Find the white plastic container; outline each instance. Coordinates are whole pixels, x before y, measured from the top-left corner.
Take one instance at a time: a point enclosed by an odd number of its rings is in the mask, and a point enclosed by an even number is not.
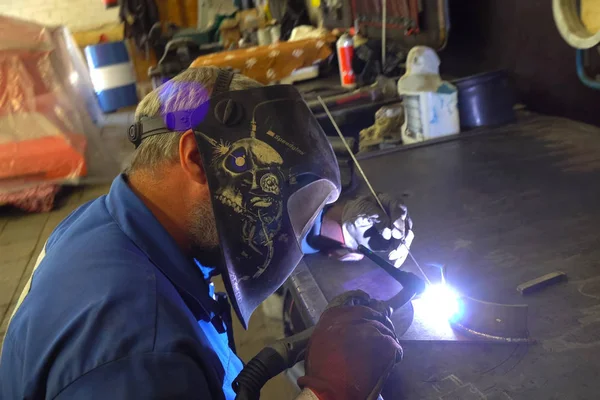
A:
[[[433,49],[423,46],[418,46],[411,49],[407,59],[407,71],[398,83],[398,92],[403,98],[405,113],[405,122],[402,128],[402,137],[404,145],[453,134],[460,133],[460,124],[458,108],[458,96],[457,88],[448,82],[442,81],[439,75],[439,58]]]
[[[402,139],[405,144],[413,143],[458,133],[460,125],[457,104],[457,90],[449,83],[447,89],[450,93],[425,92],[417,94],[405,95],[403,100],[405,109],[405,123],[402,130]]]
[[[267,27],[269,28],[264,28],[258,29],[257,33],[258,41],[258,45],[261,46],[268,45],[272,43],[271,31],[270,30],[271,28]]]
[[[279,43],[281,34],[281,29],[280,25],[274,25],[270,27],[271,43]]]

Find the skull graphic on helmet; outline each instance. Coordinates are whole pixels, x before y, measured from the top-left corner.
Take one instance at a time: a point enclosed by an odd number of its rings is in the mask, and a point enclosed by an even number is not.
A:
[[[223,142],[217,144],[213,138],[209,140],[214,148],[214,155],[211,165],[215,172],[219,185],[213,196],[215,200],[228,207],[233,212],[238,214],[241,220],[242,238],[245,248],[241,254],[253,268],[252,273],[242,279],[256,278],[264,272],[272,259],[274,250],[273,241],[280,229],[283,209],[281,187],[284,178],[281,169],[283,162],[281,155],[270,145],[252,136],[238,140],[231,144]]]

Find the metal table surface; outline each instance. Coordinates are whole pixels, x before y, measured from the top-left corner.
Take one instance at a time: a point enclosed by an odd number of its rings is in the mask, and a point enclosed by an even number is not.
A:
[[[405,358],[388,380],[383,397],[387,399],[592,399],[600,397],[600,276],[600,129],[565,119],[531,115],[521,118],[517,124],[463,135],[436,143],[421,144],[363,159],[361,164],[376,190],[404,197],[413,220],[416,237],[412,247],[413,254],[431,277],[437,275],[437,269],[427,264],[447,264],[449,282],[464,294],[483,300],[511,304],[529,304],[529,335],[538,342],[532,345],[455,343],[449,342],[404,342]],[[364,263],[336,264],[322,255],[306,256],[298,272],[302,277],[295,287],[295,296],[304,296],[304,315],[316,322],[327,300],[343,291],[360,287],[376,298],[388,299],[400,288],[381,271]],[[566,271],[570,280],[523,298],[516,290],[517,284],[556,270]],[[405,268],[412,269],[411,262],[406,261]]]

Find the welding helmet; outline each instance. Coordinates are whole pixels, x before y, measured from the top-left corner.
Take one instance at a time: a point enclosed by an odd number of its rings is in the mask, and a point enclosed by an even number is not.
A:
[[[234,74],[223,69],[219,74],[210,99],[195,109],[168,113],[161,116],[142,120],[130,128],[130,140],[138,145],[145,137],[165,132],[193,130],[207,177],[220,243],[220,248],[226,270],[222,274],[232,304],[244,328],[257,306],[281,286],[303,257],[300,244],[325,205],[336,201],[341,190],[338,163],[324,132],[297,90],[291,85],[268,86],[237,91],[227,91]]]

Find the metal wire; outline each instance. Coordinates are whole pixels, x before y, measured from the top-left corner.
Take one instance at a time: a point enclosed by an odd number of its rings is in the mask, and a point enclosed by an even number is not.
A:
[[[429,285],[431,285],[431,282],[427,276],[424,271],[419,264],[412,254],[410,250],[407,245],[403,242],[402,243],[407,250],[408,254],[423,276]]]
[[[339,128],[339,127],[333,118],[327,106],[320,96],[316,97],[320,103],[338,134],[349,154],[356,166],[360,174],[367,185],[378,204],[387,217],[390,218],[387,212],[383,206],[379,198],[374,190],[365,174],[357,160],[354,155],[353,152],[344,137]]]
[[[358,161],[355,157],[351,149],[340,130],[338,125],[332,116],[327,106],[320,96],[317,96],[317,98],[331,122],[343,143],[357,168],[357,169],[380,207],[385,214],[389,219],[390,217],[385,209],[366,175],[363,170]],[[429,279],[415,258],[410,251],[407,245],[402,240],[402,244],[407,250],[408,254],[421,273],[428,284],[432,284]]]

